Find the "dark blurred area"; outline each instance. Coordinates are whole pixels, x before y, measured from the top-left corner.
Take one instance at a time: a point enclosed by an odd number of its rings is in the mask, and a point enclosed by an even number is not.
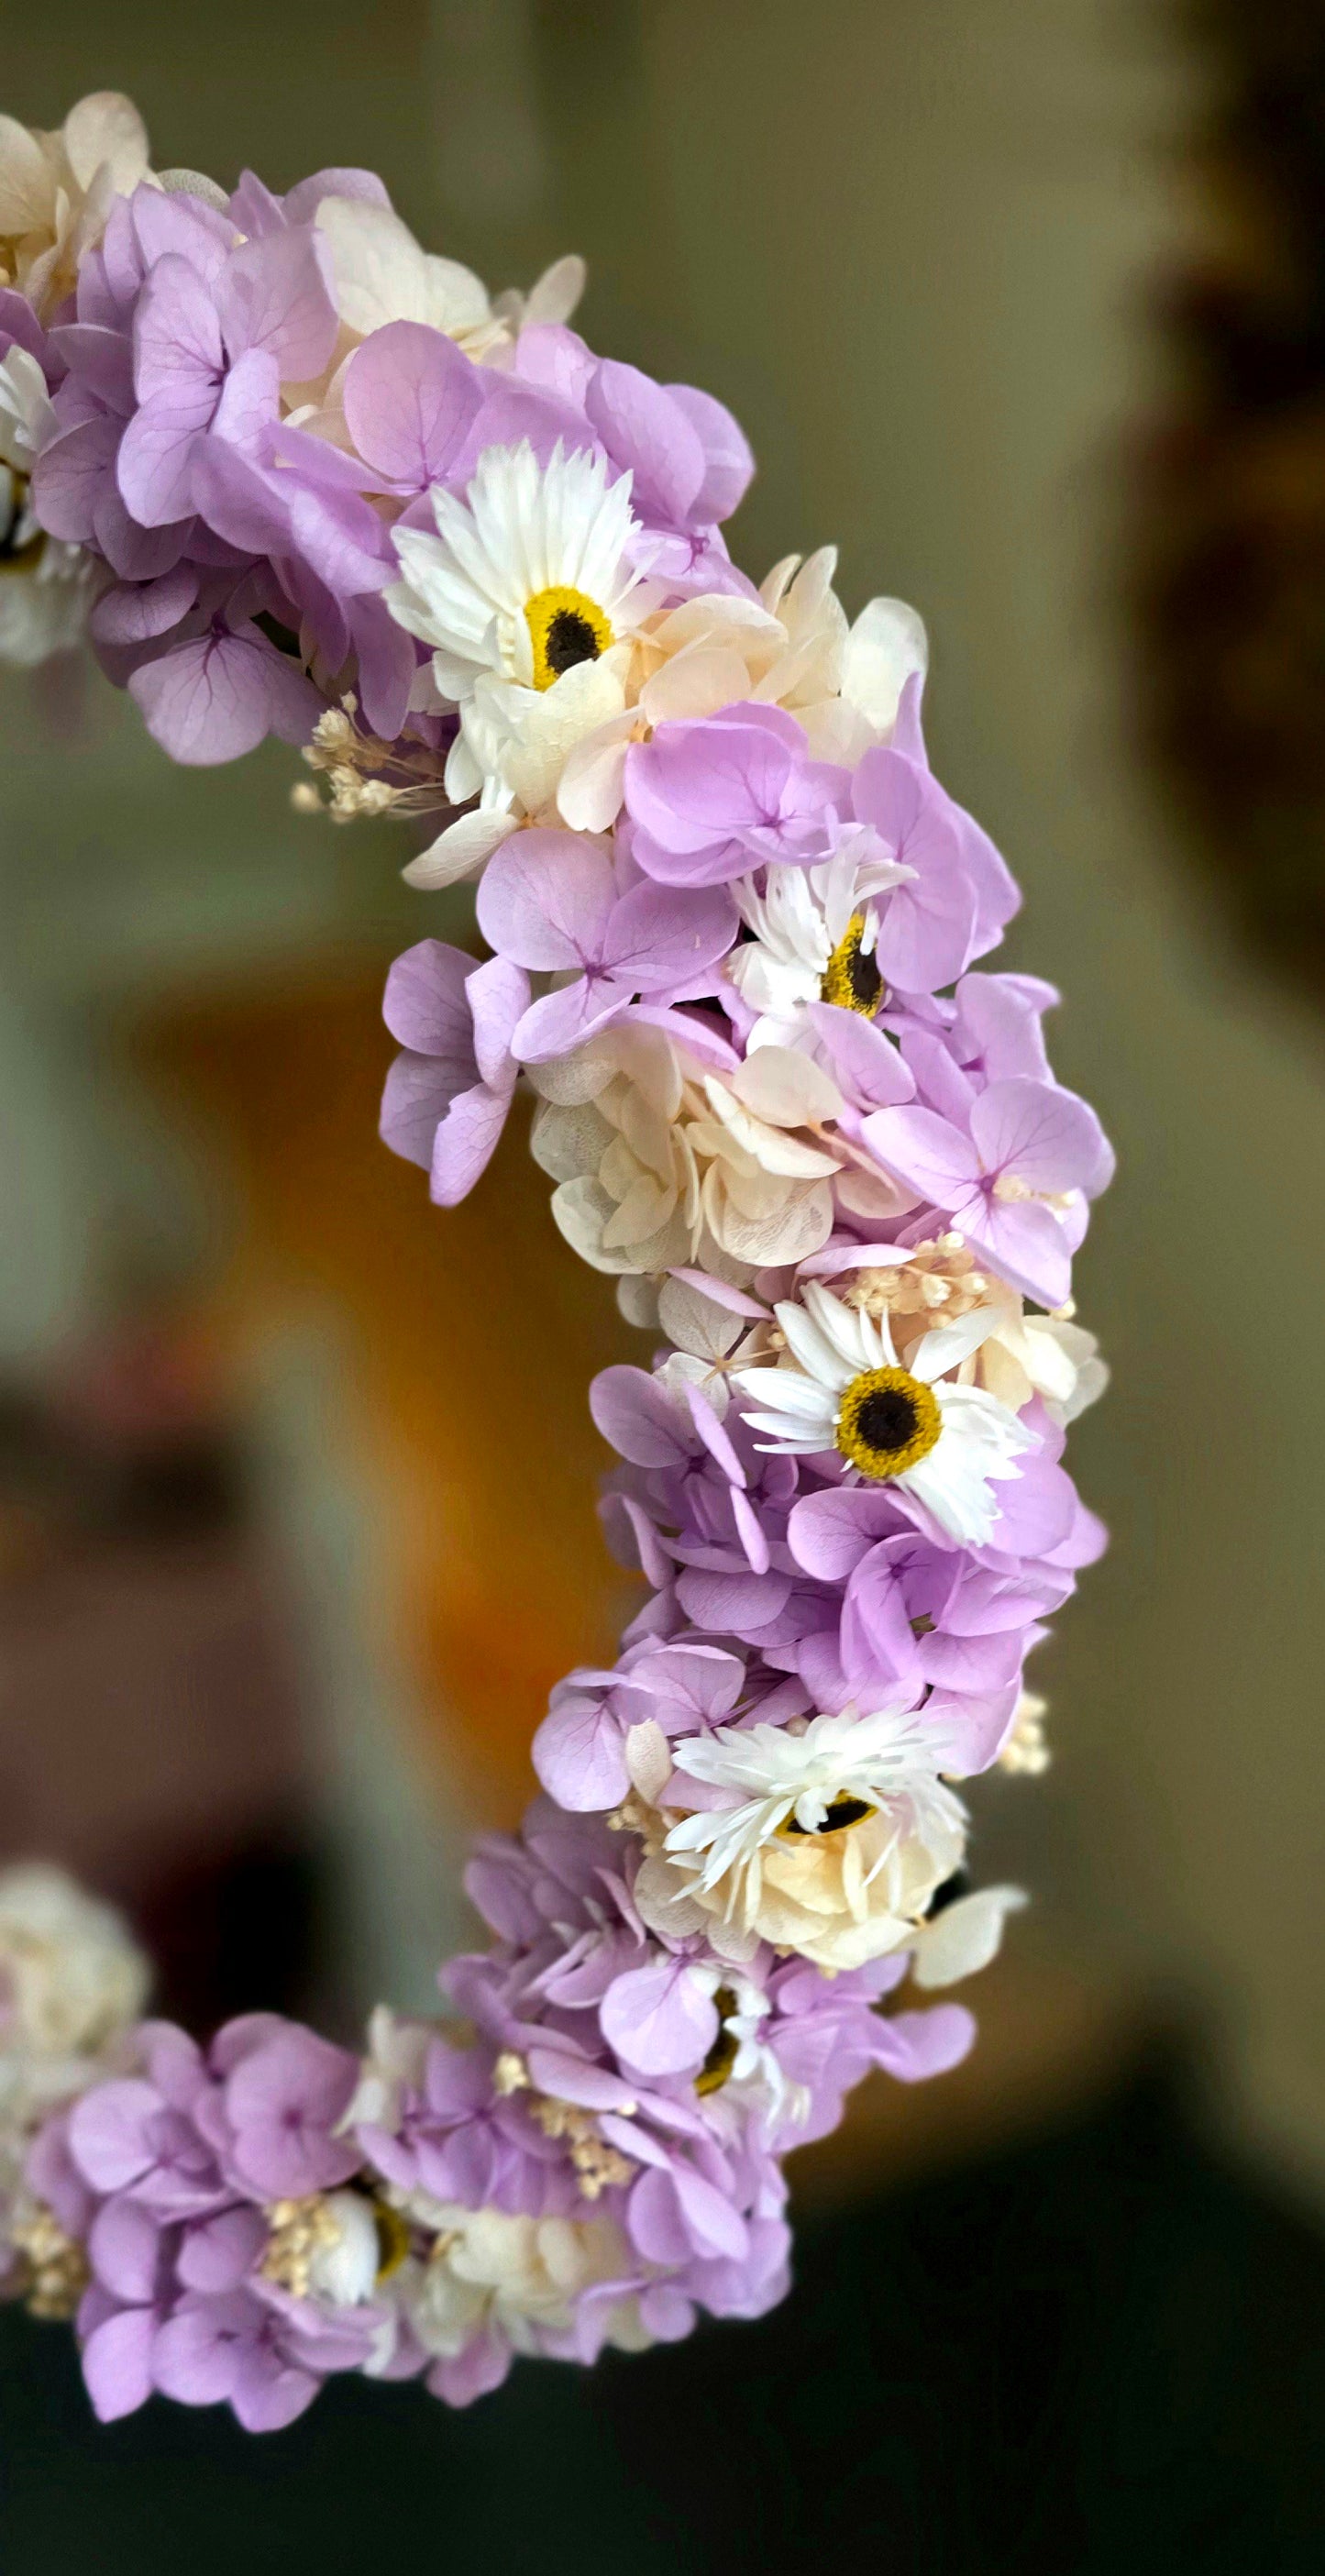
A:
[[[157,2004],[197,2029],[261,2004],[294,2009],[312,1982],[316,1865],[307,1841],[300,1705],[304,1685],[278,1574],[255,1529],[247,1461],[205,1353],[162,1317],[61,1355],[57,1368],[31,1385],[15,1377],[0,1393],[0,1849],[6,1859],[51,1852],[130,1911],[158,1965]]]
[[[578,2373],[521,2363],[505,2389],[470,2413],[449,2416],[418,2390],[332,2380],[314,2412],[287,2433],[254,2447],[226,2415],[155,2411],[92,2438],[68,2337],[0,2322],[0,2368],[6,2368],[4,2500],[8,2565],[49,2575],[86,2566],[117,2576],[188,2561],[202,2575],[276,2576],[293,2565],[339,2572],[408,2554],[417,2564],[624,2576],[759,2569],[799,2576],[834,2566],[885,2567],[894,2576],[1149,2576],[1254,2569],[1313,2576],[1325,2547],[1318,2441],[1325,2402],[1325,2248],[1294,2212],[1247,2190],[1196,2149],[1164,2075],[1151,2070],[1094,2117],[945,2180],[806,2219],[792,2298],[763,2325],[705,2330],[696,2341]]]
[[[1027,890],[1005,961],[1062,983],[1056,1069],[1101,1106],[1122,1170],[1081,1267],[1081,1309],[1117,1371],[1108,1401],[1075,1431],[1074,1463],[1114,1542],[1042,1657],[1055,1765],[1045,1782],[993,1782],[976,1810],[982,1875],[1018,1877],[1037,1900],[978,1989],[975,2057],[931,2087],[866,2086],[843,2131],[792,2166],[802,2226],[797,2291],[775,2317],[589,2374],[531,2366],[462,2418],[410,2390],[335,2382],[307,2420],[265,2441],[177,2409],[96,2430],[66,2335],[0,2312],[0,2569],[8,2576],[344,2567],[402,2554],[530,2572],[885,2565],[895,2576],[1319,2569],[1325,2562],[1325,2093],[1321,1516],[1325,1365],[1318,1329],[1325,1179],[1318,1029],[1281,992],[1321,1000],[1325,770],[1325,4],[1086,0],[655,0],[321,0],[189,20],[151,0],[7,25],[3,107],[48,126],[86,89],[132,91],[161,161],[286,185],[321,164],[369,163],[422,239],[506,285],[583,250],[591,342],[722,395],[747,424],[761,471],[732,535],[750,570],[836,537],[848,608],[878,591],[914,599],[934,636],[929,733],[943,775],[992,828]],[[160,1962],[159,2002],[197,2028],[256,2003],[306,2010],[347,2036],[373,1999],[427,2011],[433,1961],[470,1930],[458,1884],[465,1833],[518,1813],[549,1682],[606,1653],[627,1606],[596,1532],[587,1377],[642,1347],[558,1240],[519,1132],[468,1205],[443,1218],[376,1138],[384,967],[414,937],[471,935],[464,899],[409,895],[390,825],[335,832],[289,810],[297,763],[275,748],[207,778],[169,768],[122,699],[68,672],[55,700],[13,680],[0,711],[0,1856],[51,1852],[126,1905]],[[522,1438],[530,1317],[538,1333],[543,1441]]]
[[[1319,1009],[1325,992],[1325,728],[1321,716],[1325,679],[1325,15],[1313,0],[1289,0],[1260,13],[1239,0],[1203,0],[1188,13],[1191,36],[1216,73],[1215,102],[1191,155],[1199,234],[1188,261],[1163,292],[1160,306],[1179,379],[1140,471],[1140,717],[1183,816],[1192,861],[1217,887],[1238,936]]]

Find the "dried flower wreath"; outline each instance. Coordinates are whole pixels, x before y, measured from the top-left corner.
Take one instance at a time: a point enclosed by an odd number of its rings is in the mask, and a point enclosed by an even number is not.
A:
[[[1025,1654],[1104,1542],[1061,1464],[1065,1426],[1104,1382],[1093,1340],[1072,1321],[1070,1264],[1112,1160],[1093,1111],[1052,1079],[1041,1030],[1048,986],[979,969],[1019,900],[999,853],[931,774],[921,730],[925,632],[911,609],[877,598],[849,625],[827,549],[753,587],[721,538],[753,470],[740,428],[713,397],[596,356],[569,325],[583,271],[565,259],[521,297],[421,250],[370,173],[326,170],[279,198],[248,173],[231,195],[194,172],[153,173],[136,111],[108,94],[84,100],[53,135],[0,118],[0,656],[30,664],[83,638],[177,762],[223,762],[273,733],[306,749],[305,805],[438,817],[437,838],[405,871],[423,889],[474,877],[485,959],[427,937],[391,968],[383,1136],[451,1207],[479,1180],[522,1083],[558,1226],[655,1345],[651,1365],[607,1368],[591,1389],[594,1420],[620,1458],[603,1506],[608,1541],[647,1587],[612,1670],[577,1670],[556,1688],[533,1748],[542,1791],[518,1836],[481,1842],[466,1881],[493,1940],[440,1971],[449,2024],[374,2015],[362,2057],[271,2014],[231,2022],[207,2046],[141,2014],[147,1973],[117,1921],[50,1870],[0,1880],[0,2268],[38,2314],[74,2314],[93,2405],[114,2418],[159,2392],[269,2430],[295,2418],[331,2371],[414,2377],[457,2405],[497,2385],[515,2352],[578,2360],[686,2335],[699,2313],[755,2317],[788,2287],[785,2151],[834,2127],[847,2090],[872,2066],[910,2082],[949,2068],[971,2045],[971,2014],[931,1995],[989,1960],[1017,1890],[966,1887],[964,1778],[1044,1767],[1041,1704],[1021,1688]]]

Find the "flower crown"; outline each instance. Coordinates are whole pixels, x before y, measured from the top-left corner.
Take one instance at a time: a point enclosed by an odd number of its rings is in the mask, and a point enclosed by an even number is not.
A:
[[[615,1665],[559,1683],[533,1744],[541,1791],[518,1834],[480,1842],[465,1883],[493,1938],[439,1972],[448,2018],[427,2026],[375,2013],[361,2057],[273,2014],[232,2021],[207,2046],[141,2013],[147,1973],[116,1919],[45,1869],[0,1878],[0,2271],[38,2314],[75,2314],[89,2393],[107,2419],[159,2392],[269,2430],[295,2418],[331,2371],[413,2378],[456,2405],[500,2383],[515,2352],[581,2361],[686,2335],[700,2314],[757,2317],[788,2288],[785,2152],[830,2130],[869,2068],[911,2083],[954,2065],[974,2036],[964,2007],[925,1999],[990,1960],[1017,1890],[967,1887],[965,1779],[1045,1767],[1041,1702],[1022,1690],[1023,1659],[1104,1539],[1061,1464],[1065,1426],[1104,1383],[1093,1340],[1072,1321],[1071,1263],[1112,1160],[1094,1113],[1049,1071],[1043,982],[980,970],[1019,899],[996,848],[932,775],[921,730],[925,630],[893,599],[844,616],[829,549],[749,582],[721,536],[753,470],[742,430],[713,397],[596,356],[571,327],[580,262],[494,301],[469,271],[419,248],[370,173],[326,170],[279,197],[248,172],[231,195],[194,172],[155,175],[131,104],[98,95],[49,135],[0,120],[0,657],[33,663],[83,636],[177,762],[218,763],[274,734],[305,749],[304,806],[435,818],[436,838],[404,871],[419,888],[475,877],[484,958],[426,937],[391,967],[384,1014],[401,1050],[386,1081],[381,1132],[449,1208],[480,1179],[522,1083],[558,1227],[652,1342],[649,1364],[606,1368],[590,1391],[594,1421],[619,1458],[603,1506],[609,1545],[644,1581]]]

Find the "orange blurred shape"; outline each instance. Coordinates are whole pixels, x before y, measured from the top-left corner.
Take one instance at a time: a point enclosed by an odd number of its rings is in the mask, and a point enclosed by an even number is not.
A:
[[[648,1345],[618,1318],[609,1282],[587,1274],[562,1245],[548,1210],[550,1184],[528,1157],[527,1114],[518,1107],[495,1162],[467,1204],[451,1212],[430,1205],[425,1174],[391,1154],[376,1136],[381,1084],[393,1049],[380,1020],[382,973],[356,960],[271,987],[196,998],[139,1034],[136,1048],[173,1112],[182,1108],[237,1182],[242,1221],[226,1275],[216,1283],[217,1317],[239,1361],[312,1302],[332,1309],[346,1360],[339,1431],[353,1454],[374,1515],[373,1541],[385,1588],[383,1623],[413,1669],[441,1754],[476,1813],[507,1821],[530,1793],[529,1743],[553,1682],[574,1663],[610,1661],[632,1598],[630,1582],[606,1555],[595,1513],[597,1481],[610,1460],[587,1414],[588,1379],[613,1358],[647,1359]]]

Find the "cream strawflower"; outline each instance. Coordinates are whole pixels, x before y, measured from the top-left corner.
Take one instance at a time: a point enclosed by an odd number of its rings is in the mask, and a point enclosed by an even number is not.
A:
[[[608,1272],[655,1274],[700,1260],[728,1276],[800,1260],[825,1242],[833,1222],[831,1182],[840,1158],[811,1131],[838,1113],[841,1098],[830,1078],[806,1056],[771,1046],[719,1076],[659,1030],[620,1026],[555,1064],[529,1068],[543,1099],[530,1139],[536,1160],[558,1183],[552,1210],[565,1239],[594,1267]]]
[[[55,422],[42,368],[32,354],[15,343],[0,362],[0,661],[21,666],[32,666],[79,642],[93,592],[94,562],[85,549],[44,534],[30,505],[30,473]]]
[[[946,1747],[922,1713],[882,1710],[863,1717],[851,1709],[794,1726],[727,1727],[670,1746],[674,1771],[730,1795],[733,1803],[682,1814],[667,1826],[662,1848],[679,1886],[702,1911],[778,1948],[792,1950],[831,1970],[855,1967],[911,1943],[934,1893],[959,1868],[965,1845],[965,1810],[937,1773]],[[674,1778],[665,1795],[671,1811],[682,1785]]]
[[[75,289],[80,260],[99,243],[116,196],[127,194],[149,177],[147,135],[139,114],[127,97],[106,91],[87,96],[72,109],[58,133],[28,129],[9,117],[0,115],[0,284],[17,285],[40,317],[47,320]]]
[[[565,2335],[573,2328],[575,2299],[597,2283],[630,2278],[639,2268],[617,2224],[607,2217],[572,2219],[509,2215],[487,2206],[474,2211],[459,2204],[429,2202],[427,2221],[438,2233],[428,2261],[403,2268],[400,2291],[415,2332],[426,2351],[440,2358],[456,2358],[482,2330],[496,2328],[519,2354],[538,2354],[544,2334]],[[645,2350],[652,2339],[640,2322],[636,2300],[628,2295],[610,2310],[605,2341],[623,2350]]]
[[[759,1408],[746,1416],[770,1450],[815,1455],[834,1447],[867,1479],[889,1481],[914,1497],[949,1536],[962,1545],[984,1545],[994,1532],[999,1506],[991,1485],[1017,1475],[1017,1459],[1036,1444],[1014,1415],[981,1389],[951,1382],[947,1373],[958,1368],[984,1337],[990,1318],[981,1310],[925,1334],[912,1351],[907,1369],[900,1366],[886,1315],[873,1319],[810,1280],[801,1304],[784,1301],[774,1311],[787,1348],[783,1363],[734,1370],[734,1382]]]
[[[0,1872],[0,2090],[9,2082],[63,2090],[66,2068],[97,2054],[138,2016],[145,1999],[148,1967],[117,1912],[87,1897],[61,1869],[35,1864]]]

